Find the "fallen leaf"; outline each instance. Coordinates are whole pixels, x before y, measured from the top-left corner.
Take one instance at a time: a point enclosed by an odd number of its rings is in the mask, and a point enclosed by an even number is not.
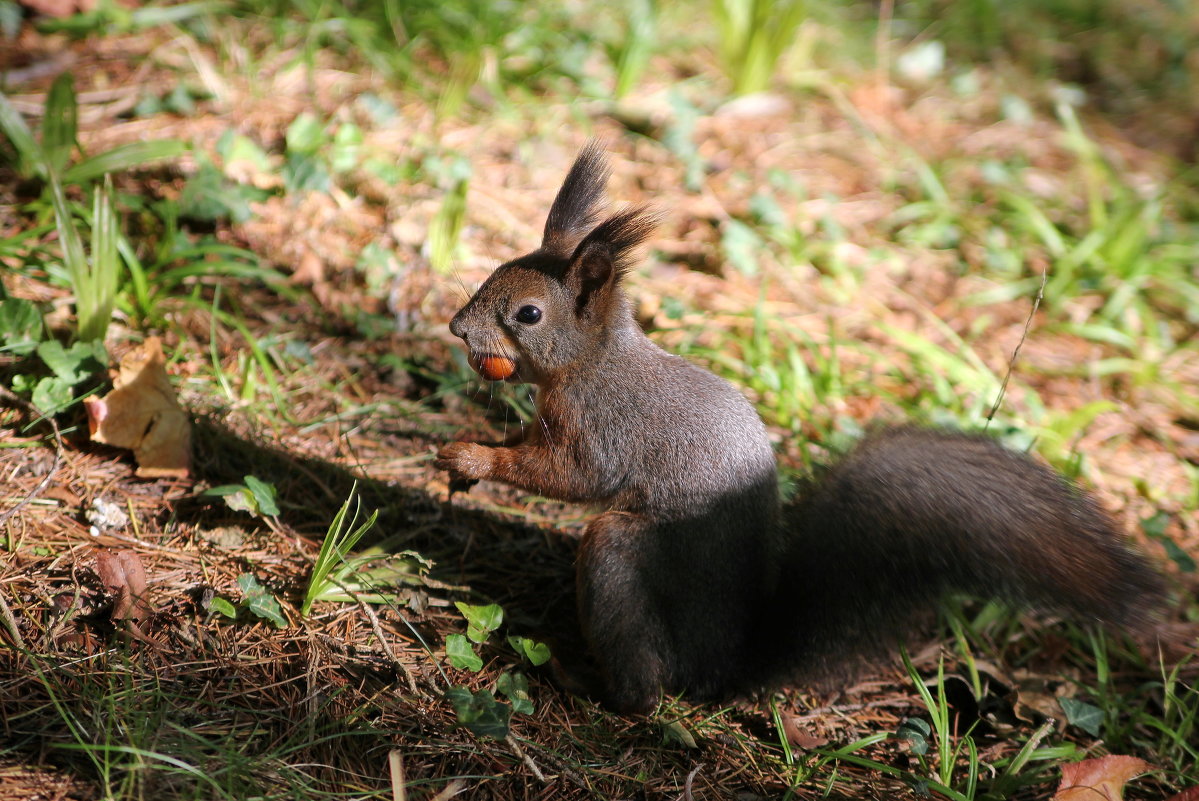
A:
[[[1133,777],[1149,770],[1151,766],[1139,758],[1120,755],[1111,755],[1062,766],[1062,779],[1057,792],[1053,797],[1053,801],[1122,801],[1124,785]]]
[[[830,740],[826,737],[820,736],[800,727],[798,716],[783,714],[780,718],[784,734],[791,745],[802,750],[810,750],[827,745]]]
[[[301,285],[320,285],[326,282],[324,261],[315,253],[310,250],[305,250],[300,258],[299,263],[291,277],[292,282]]]
[[[1186,789],[1165,801],[1199,801],[1199,786]]]
[[[121,358],[118,376],[113,379],[114,389],[102,399],[90,398],[85,400],[91,440],[133,450],[138,466],[136,473],[139,477],[185,477],[189,474],[190,456],[190,422],[178,402],[165,370],[165,360],[160,339],[153,336]]]
[[[67,487],[62,485],[49,487],[42,493],[42,497],[59,501],[67,507],[78,507],[82,502],[81,498]]]
[[[21,0],[21,4],[36,12],[50,17],[61,18],[70,16],[76,13],[91,11],[95,5],[95,0]]]
[[[144,568],[140,559],[134,551],[126,549],[118,551],[96,550],[96,563],[97,573],[105,587],[116,595],[111,616],[113,621],[129,621],[139,622],[147,618],[152,611],[145,599],[147,584]]]

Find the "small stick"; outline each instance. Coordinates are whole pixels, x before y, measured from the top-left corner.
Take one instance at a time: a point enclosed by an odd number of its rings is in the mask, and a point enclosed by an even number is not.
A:
[[[358,600],[359,606],[371,623],[372,628],[381,645],[384,652],[387,656],[399,669],[407,681],[410,691],[415,695],[420,694],[414,677],[406,665],[395,655],[390,646],[376,614],[364,601]]]
[[[25,651],[26,645],[21,635],[15,618],[2,593],[0,593],[0,617],[4,622],[10,633],[17,648]]]
[[[516,740],[512,735],[507,735],[506,741],[513,751],[516,756],[521,759],[539,781],[544,784],[548,782],[536,764],[520,747]]]
[[[988,427],[1002,402],[1017,359],[1020,351],[1029,333],[1032,322],[1042,300],[1047,281],[1047,272],[1042,269],[1041,282],[1033,305],[1026,320],[1021,337],[1015,348],[1009,361],[1005,375],[994,403],[986,417],[986,427]]]
[[[407,801],[406,791],[403,768],[402,754],[399,749],[392,749],[388,755],[389,769],[393,794],[393,801]]]
[[[685,781],[683,798],[687,801],[693,801],[693,780],[702,768],[703,764],[701,763],[688,773]]]

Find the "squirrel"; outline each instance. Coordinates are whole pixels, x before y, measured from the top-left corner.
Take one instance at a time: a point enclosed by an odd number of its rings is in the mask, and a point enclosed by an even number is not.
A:
[[[434,463],[457,483],[491,479],[555,499],[607,505],[585,528],[576,559],[577,609],[582,632],[598,667],[600,700],[621,713],[652,712],[664,691],[700,700],[725,698],[790,681],[828,680],[855,663],[876,657],[948,592],[1000,598],[1090,621],[1126,626],[1150,621],[1164,594],[1163,578],[1122,536],[1099,505],[1051,469],[984,436],[907,426],[875,431],[784,508],[781,504],[774,456],[765,425],[747,399],[727,381],[657,346],[642,332],[621,284],[636,251],[657,226],[655,214],[642,205],[600,218],[610,169],[594,141],[579,153],[549,212],[540,249],[497,267],[450,323],[450,331],[465,342],[472,366],[485,380],[536,384],[536,423],[501,447],[459,441],[441,447]]]

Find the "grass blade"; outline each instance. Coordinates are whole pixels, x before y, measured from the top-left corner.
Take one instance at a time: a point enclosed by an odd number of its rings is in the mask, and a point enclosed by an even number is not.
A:
[[[77,106],[73,83],[73,76],[65,71],[54,82],[47,96],[42,127],[42,150],[49,169],[60,174],[68,161],[76,143],[77,127]]]
[[[96,189],[93,196],[93,209],[91,253],[91,279],[94,292],[90,299],[77,298],[77,312],[79,316],[79,338],[84,341],[103,340],[111,318],[119,283],[121,263],[117,248],[119,234],[116,215],[113,207],[112,196],[113,188],[110,176],[106,175],[102,187]]]
[[[160,139],[143,142],[137,142],[119,146],[82,161],[68,169],[62,176],[63,181],[70,183],[82,183],[102,176],[107,173],[118,172],[140,166],[150,162],[174,158],[188,151],[189,145],[181,140],[171,139]]]
[[[63,263],[78,302],[80,298],[92,297],[92,290],[88,266],[82,242],[60,180],[54,172],[49,172],[48,183],[62,253]]]
[[[0,129],[10,141],[17,152],[20,172],[27,176],[33,174],[45,176],[47,172],[43,153],[24,119],[4,94],[0,91]]]

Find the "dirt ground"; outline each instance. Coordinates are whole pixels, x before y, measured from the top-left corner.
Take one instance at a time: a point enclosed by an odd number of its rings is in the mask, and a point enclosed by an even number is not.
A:
[[[15,746],[0,759],[0,798],[100,799],[97,762],[62,747],[80,741],[143,747],[170,755],[187,740],[238,742],[244,759],[270,758],[251,771],[270,798],[300,772],[315,786],[381,793],[389,785],[388,752],[399,749],[412,798],[457,788],[472,798],[779,797],[787,785],[773,713],[777,709],[806,750],[889,731],[922,708],[901,668],[890,664],[835,694],[793,689],[719,709],[670,702],[657,722],[614,716],[557,688],[547,670],[528,670],[534,713],[515,717],[507,740],[487,740],[464,729],[443,696],[447,685],[488,688],[518,661],[499,640],[480,649],[486,666],[478,674],[452,668],[443,659],[445,636],[465,630],[454,601],[502,604],[508,632],[545,639],[565,658],[582,653],[573,618],[573,550],[588,511],[487,483],[453,499],[431,460],[439,444],[459,438],[494,438],[522,423],[506,397],[468,380],[445,323],[492,266],[535,247],[549,203],[576,150],[593,134],[608,142],[615,166],[610,196],[620,202],[649,201],[666,213],[646,266],[629,279],[640,317],[663,347],[712,348],[754,325],[744,312],[762,301],[770,316],[821,342],[858,342],[840,353],[854,388],[820,411],[820,420],[897,419],[921,391],[910,352],[894,347],[889,327],[911,331],[951,351],[959,337],[999,377],[1024,341],[1006,402],[1017,418],[1039,400],[1063,416],[1098,400],[1111,403],[1072,445],[1086,455],[1081,478],[1143,547],[1142,521],[1164,511],[1169,536],[1187,553],[1199,554],[1199,523],[1180,501],[1193,486],[1199,446],[1196,422],[1157,389],[1061,368],[1112,357],[1112,348],[1036,323],[1027,338],[1028,296],[980,307],[967,300],[994,284],[968,267],[983,254],[923,247],[889,237],[895,214],[914,198],[917,165],[1025,159],[1051,194],[1070,179],[1071,155],[1048,116],[1020,124],[995,121],[996,92],[960,102],[937,92],[871,83],[755,108],[724,108],[697,118],[692,139],[709,170],[703,192],[686,192],[686,164],[654,138],[628,132],[630,114],[658,129],[671,124],[668,105],[653,85],[620,109],[553,98],[535,108],[438,121],[429,103],[319,54],[309,71],[283,53],[248,76],[211,66],[213,57],[185,39],[142,34],[75,43],[28,32],[0,70],[67,65],[77,77],[82,145],[86,153],[154,137],[179,137],[209,155],[230,128],[279,154],[289,122],[306,110],[330,119],[360,119],[362,94],[386,95],[398,111],[394,122],[366,129],[363,149],[414,164],[432,153],[459,153],[472,168],[464,227],[451,274],[433,269],[424,242],[443,192],[412,176],[390,185],[364,174],[330,192],[272,193],[244,223],[215,222],[218,240],[249,249],[285,277],[281,286],[199,279],[189,286],[203,303],[163,300],[167,327],[141,332],[120,315],[106,342],[115,360],[149,332],[163,336],[171,379],[194,424],[192,473],[186,479],[138,479],[130,452],[91,443],[81,407],[61,413],[54,428],[11,397],[0,401],[1,598],[7,649],[0,659],[0,729]],[[413,553],[392,604],[320,603],[307,618],[297,612],[324,532],[355,485],[365,508],[380,511],[368,540]],[[722,224],[747,215],[755,192],[779,173],[794,177],[804,191],[779,195],[783,213],[809,238],[837,228],[823,255],[857,276],[847,284],[809,263],[788,269],[777,249],[763,252],[759,276],[730,270],[721,248]],[[985,666],[1014,717],[979,734],[987,760],[1016,750],[1003,726],[1033,727],[1079,667],[1054,661],[1062,635],[1020,618],[1010,636],[1034,645],[994,646],[1021,666]],[[133,622],[112,619],[117,594],[99,575],[102,554],[134,553],[147,578],[146,613]],[[239,602],[244,573],[251,573],[283,604],[284,629],[241,612],[236,623],[210,611],[213,596]],[[149,88],[167,89],[183,73],[209,95],[192,115],[126,116]],[[192,158],[117,178],[120,192],[176,200],[197,163]],[[251,516],[202,491],[242,481],[247,474],[269,481],[278,492],[279,515]],[[792,471],[827,457],[826,428],[814,421],[793,431],[773,425],[782,464]],[[1096,123],[1100,145],[1131,174],[1153,185],[1167,179],[1158,157]],[[69,311],[69,292],[3,256],[6,292]],[[30,188],[0,172],[0,238],[29,230]],[[845,762],[846,797],[891,798],[902,785]],[[53,71],[12,86],[13,105],[36,119]],[[143,798],[191,797],[180,774],[133,778]],[[1175,617],[1162,647],[1174,665],[1196,637],[1195,623]],[[1199,387],[1199,363],[1181,349],[1159,367],[1182,386]],[[989,204],[975,170],[950,171],[949,192]],[[356,265],[371,242],[392,254],[374,287]],[[871,758],[907,767],[914,757],[892,741],[872,746]],[[228,752],[214,745],[194,749],[213,761],[201,770],[227,769]],[[935,673],[939,648],[913,654],[918,668]],[[364,335],[362,313],[393,327]],[[253,345],[269,350],[271,371],[257,363]],[[244,182],[271,182],[248,166]],[[290,749],[301,770],[274,755]],[[154,708],[130,714],[149,694]]]

